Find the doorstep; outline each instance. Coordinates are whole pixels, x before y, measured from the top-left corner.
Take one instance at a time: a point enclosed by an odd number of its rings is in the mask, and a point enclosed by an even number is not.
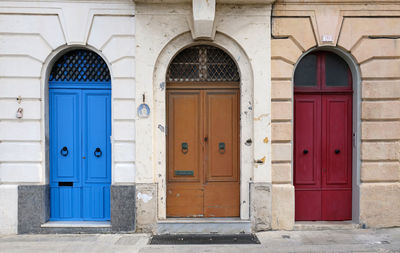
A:
[[[352,222],[353,221],[296,221],[293,230],[298,231],[309,231],[328,230],[350,230],[360,228],[360,225]]]
[[[211,234],[232,234],[247,233],[251,233],[251,224],[250,220],[242,220],[239,218],[195,218],[191,219],[183,218],[170,218],[165,220],[159,221],[157,223],[157,234]]]
[[[65,233],[69,234],[80,233],[111,233],[111,225],[110,221],[49,221],[41,225],[41,231],[44,233]]]

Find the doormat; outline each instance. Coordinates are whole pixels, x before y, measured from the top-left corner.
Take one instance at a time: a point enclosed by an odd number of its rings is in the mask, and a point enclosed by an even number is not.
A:
[[[247,234],[225,235],[220,235],[200,234],[198,235],[192,234],[190,235],[154,235],[151,239],[149,244],[154,245],[178,245],[201,244],[260,244],[260,242],[255,234]]]

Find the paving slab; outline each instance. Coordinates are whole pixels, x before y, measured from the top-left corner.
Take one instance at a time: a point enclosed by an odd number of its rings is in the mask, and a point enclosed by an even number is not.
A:
[[[290,252],[348,252],[355,253],[378,252],[387,252],[400,253],[400,228],[392,228],[388,229],[367,229],[304,231],[272,231],[257,233],[258,238],[262,244],[244,245],[148,245],[151,235],[147,234],[59,234],[0,235],[0,253],[45,252],[61,252],[86,253],[99,252],[106,253],[110,252],[133,253],[167,253],[171,252],[188,253],[208,253],[212,252],[243,253]]]

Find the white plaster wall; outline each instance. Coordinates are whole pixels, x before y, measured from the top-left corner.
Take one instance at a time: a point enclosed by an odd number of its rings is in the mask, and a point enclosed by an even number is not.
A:
[[[17,208],[18,198],[17,185],[0,185],[0,201],[2,208],[0,208],[0,234],[13,234],[17,233],[17,219],[18,213]]]
[[[214,41],[194,41],[190,36],[192,17],[190,4],[170,4],[166,5],[138,3],[136,7],[137,43],[137,101],[144,93],[152,111],[150,118],[138,119],[136,126],[137,145],[141,148],[136,150],[137,163],[136,178],[138,183],[158,183],[158,190],[154,197],[158,196],[158,219],[165,219],[166,213],[166,181],[165,171],[166,167],[165,126],[165,75],[168,64],[180,49],[195,44],[213,44],[224,48],[238,63],[241,74],[241,152],[241,219],[249,219],[249,182],[271,183],[270,110],[270,38],[269,25],[270,5],[245,5],[239,6],[217,5],[215,24],[216,28],[216,36]],[[250,147],[243,145],[247,139],[251,139],[253,143]],[[253,161],[260,160],[259,164]]]
[[[52,65],[59,55],[68,49],[76,47],[90,48],[102,56],[109,66],[112,78],[112,184],[126,184],[135,183],[135,124],[136,118],[135,81],[135,11],[133,1],[127,0],[96,1],[0,1],[0,172],[0,233],[15,233],[17,228],[17,184],[48,184],[48,160],[47,105],[47,80]],[[18,107],[24,108],[24,116],[21,120],[15,117]],[[17,97],[22,98],[19,104]]]

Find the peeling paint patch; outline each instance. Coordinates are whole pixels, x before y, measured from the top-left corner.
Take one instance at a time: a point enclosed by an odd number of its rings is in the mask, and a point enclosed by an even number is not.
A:
[[[265,155],[264,157],[260,159],[255,161],[256,164],[264,164],[266,159]]]
[[[263,118],[267,117],[269,115],[267,114],[262,114],[258,117],[255,117],[254,120],[257,121],[262,119]]]
[[[268,137],[265,137],[263,141],[264,143],[268,143],[269,141]]]
[[[165,88],[165,82],[161,82],[160,85],[160,89],[162,92]]]
[[[165,131],[164,127],[160,124],[158,126],[158,130],[159,128],[161,132],[164,132]]]
[[[147,194],[144,194],[143,192],[143,194],[139,192],[137,195],[137,197],[140,201],[140,199],[143,200],[144,204],[145,203],[149,202],[152,198],[152,196]]]
[[[251,146],[252,145],[252,141],[251,138],[247,140],[246,139],[245,145],[247,146]]]

